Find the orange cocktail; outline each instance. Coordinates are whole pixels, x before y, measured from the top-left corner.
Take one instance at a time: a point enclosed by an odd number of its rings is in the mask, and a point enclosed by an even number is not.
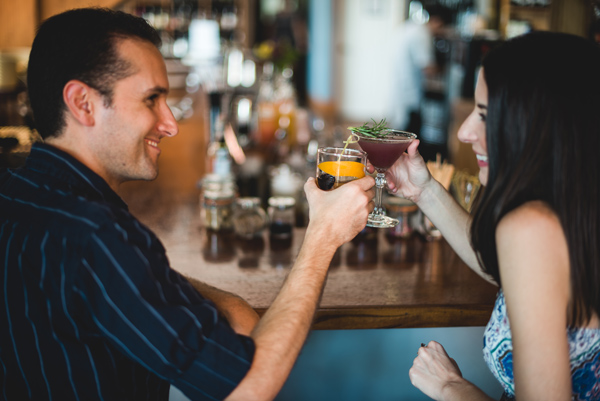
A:
[[[317,183],[320,189],[325,190],[329,190],[334,189],[348,182],[365,176],[366,153],[360,150],[328,147],[318,149],[317,164]]]

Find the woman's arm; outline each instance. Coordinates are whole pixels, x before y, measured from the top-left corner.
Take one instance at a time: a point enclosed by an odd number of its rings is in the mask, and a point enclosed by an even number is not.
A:
[[[438,182],[432,177],[417,149],[419,141],[415,139],[408,149],[388,171],[387,177],[390,190],[395,193],[416,203],[422,211],[440,231],[446,240],[466,264],[479,275],[491,283],[496,284],[490,276],[483,272],[478,262],[476,255],[471,246],[469,234],[471,221],[468,213],[460,206],[449,192]]]
[[[517,400],[571,400],[571,384],[568,341],[566,333],[567,321],[567,308],[570,297],[569,259],[567,246],[560,223],[551,210],[541,202],[531,202],[507,214],[501,221],[496,232],[497,249],[504,294],[510,323],[513,346],[513,368]],[[442,346],[431,341],[427,346],[420,349],[409,373],[412,383],[429,396],[437,400],[490,400],[485,394],[463,378],[458,368],[448,356]]]
[[[511,212],[502,219],[497,229],[496,236],[500,273],[511,329],[513,345],[513,364],[515,383],[516,398],[523,400],[571,400],[571,385],[569,351],[567,335],[567,312],[570,296],[570,268],[567,244],[560,222],[551,209],[541,202],[530,202]]]
[[[459,256],[470,268],[487,281],[497,286],[497,284],[491,277],[483,271],[478,261],[470,242],[470,233],[471,219],[469,214],[459,205],[451,194],[438,182],[432,178],[431,181],[423,191],[417,204],[422,211],[442,234],[444,238]]]

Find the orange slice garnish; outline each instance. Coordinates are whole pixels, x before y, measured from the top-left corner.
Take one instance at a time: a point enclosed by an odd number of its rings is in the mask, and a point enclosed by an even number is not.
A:
[[[326,173],[335,177],[350,177],[361,178],[365,176],[364,168],[365,168],[364,164],[358,162],[348,161],[326,161],[328,162],[323,162],[318,165],[319,169]]]

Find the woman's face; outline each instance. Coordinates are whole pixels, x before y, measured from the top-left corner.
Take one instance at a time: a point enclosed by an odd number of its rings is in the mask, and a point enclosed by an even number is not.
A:
[[[485,83],[483,68],[479,73],[475,93],[475,105],[474,109],[461,126],[458,132],[458,138],[461,142],[471,144],[474,152],[477,158],[477,162],[480,169],[479,175],[479,179],[482,185],[486,185],[488,178],[488,160],[486,138],[486,129],[485,127],[487,114],[488,96],[487,84]]]

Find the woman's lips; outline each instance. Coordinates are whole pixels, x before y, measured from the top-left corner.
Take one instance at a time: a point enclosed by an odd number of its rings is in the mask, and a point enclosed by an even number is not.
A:
[[[476,154],[477,162],[479,167],[487,167],[488,165],[488,157],[484,155],[478,154]]]

